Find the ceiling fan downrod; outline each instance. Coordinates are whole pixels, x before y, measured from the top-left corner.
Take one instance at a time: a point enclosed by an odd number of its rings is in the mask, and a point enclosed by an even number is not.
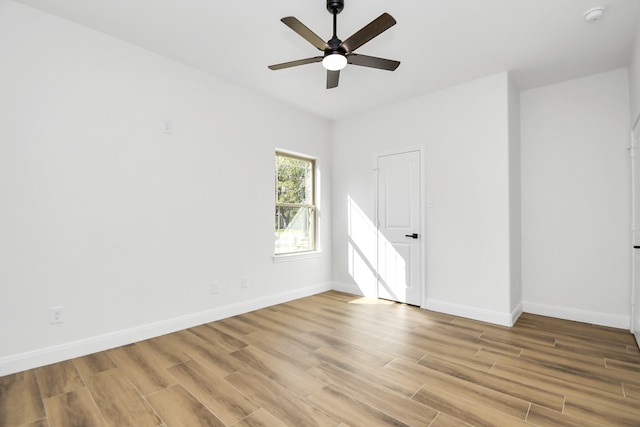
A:
[[[343,55],[346,53],[343,49],[339,49],[342,42],[337,36],[337,15],[343,10],[344,6],[344,0],[327,0],[327,9],[333,16],[333,35],[331,39],[327,42],[330,48],[325,54],[325,56],[332,54],[339,54]]]

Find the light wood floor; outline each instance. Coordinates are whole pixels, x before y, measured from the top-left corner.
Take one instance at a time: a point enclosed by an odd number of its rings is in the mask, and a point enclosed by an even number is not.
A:
[[[85,357],[0,378],[0,426],[58,427],[125,426],[197,427],[202,426],[429,426],[433,427],[464,426],[640,426],[640,352],[630,332],[525,314],[512,329],[426,311],[405,305],[374,301],[336,292],[317,295]]]

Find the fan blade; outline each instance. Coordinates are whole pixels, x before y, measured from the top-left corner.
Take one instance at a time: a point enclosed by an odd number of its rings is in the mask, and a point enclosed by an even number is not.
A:
[[[341,47],[345,49],[347,53],[353,52],[353,51],[396,24],[396,20],[392,16],[387,13],[384,13],[361,29],[346,40],[341,43]]]
[[[347,56],[347,58],[349,64],[374,68],[386,70],[393,71],[400,65],[399,61],[392,60],[364,55],[355,54],[351,54]]]
[[[298,60],[277,64],[268,66],[269,69],[274,70],[278,70],[286,68],[313,63],[317,62],[321,62],[323,60],[323,56],[314,57]]]
[[[327,78],[326,89],[329,89],[337,87],[339,82],[340,71],[335,71],[327,70]]]
[[[313,45],[318,49],[322,51],[329,48],[328,44],[312,31],[297,19],[294,17],[283,17],[281,21],[306,40]]]

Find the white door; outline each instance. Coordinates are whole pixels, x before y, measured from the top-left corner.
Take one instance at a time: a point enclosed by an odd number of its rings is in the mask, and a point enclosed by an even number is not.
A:
[[[410,151],[399,153],[379,156],[377,160],[378,180],[377,190],[378,238],[378,297],[419,306],[421,305],[422,278],[421,269],[422,264],[421,247],[422,234],[420,227],[421,222],[420,201],[420,151]]]
[[[633,279],[631,317],[631,330],[634,334],[639,345],[640,345],[640,123],[636,122],[635,132],[632,138],[632,200],[632,210],[633,214],[632,223],[633,242],[634,248],[632,266],[633,270],[632,275]]]

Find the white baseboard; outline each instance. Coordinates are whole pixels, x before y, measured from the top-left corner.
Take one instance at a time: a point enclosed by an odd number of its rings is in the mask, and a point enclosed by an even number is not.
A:
[[[443,313],[449,314],[472,319],[510,327],[514,325],[517,320],[523,312],[522,307],[520,303],[512,313],[503,313],[486,310],[468,306],[464,306],[431,299],[427,299],[424,306],[422,308]],[[362,290],[356,285],[337,282],[332,282],[333,290],[363,296]]]
[[[523,308],[524,312],[534,314],[597,325],[630,330],[630,316],[610,314],[576,309],[529,302],[523,302]]]
[[[516,307],[512,313],[511,318],[511,324],[508,326],[514,326],[517,321],[524,311],[522,302],[520,302]]]
[[[309,296],[334,289],[332,283],[324,283],[308,287],[278,294],[258,298],[166,320],[76,341],[0,358],[0,377],[14,373],[59,362],[151,338],[252,311]]]
[[[357,285],[353,284],[349,284],[337,282],[333,282],[331,283],[332,287],[332,291],[333,290],[346,293],[355,295],[364,296],[363,292],[362,291]]]
[[[510,327],[513,325],[522,312],[522,305],[520,305],[512,312],[500,312],[462,305],[455,304],[431,299],[426,299],[424,308],[434,311],[471,319],[495,324]]]

